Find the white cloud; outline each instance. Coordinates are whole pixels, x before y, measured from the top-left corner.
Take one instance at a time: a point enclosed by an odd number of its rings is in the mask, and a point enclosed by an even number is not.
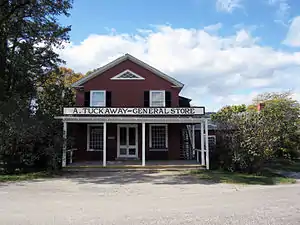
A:
[[[216,3],[216,7],[218,11],[224,11],[230,13],[234,11],[234,10],[238,8],[242,8],[242,4],[241,4],[243,0],[217,0]]]
[[[222,24],[220,23],[216,23],[218,24],[214,24],[212,25],[206,26],[202,29],[204,29],[204,31],[210,32],[214,32],[218,31],[222,28]]]
[[[285,21],[289,18],[290,10],[290,5],[288,4],[288,0],[268,0],[269,5],[276,7],[276,19],[274,21],[278,23],[282,24],[286,26],[286,25]]]
[[[300,52],[286,52],[259,45],[259,38],[251,35],[247,30],[241,29],[229,36],[219,36],[211,33],[204,29],[175,29],[170,26],[158,26],[150,30],[140,30],[134,35],[117,33],[106,35],[92,34],[79,44],[69,43],[65,49],[59,52],[62,58],[67,61],[67,66],[79,72],[84,72],[101,66],[123,54],[129,53],[172,76],[185,84],[182,94],[193,99],[193,105],[205,105],[208,110],[216,110],[224,105],[231,104],[247,103],[255,94],[270,90],[275,91],[291,90],[295,92],[295,96],[299,100],[300,89],[299,85],[300,79],[298,72],[300,68]]]
[[[290,26],[286,37],[284,41],[283,40],[283,44],[285,44],[289,46],[296,47],[300,47],[300,16],[298,16],[293,19]]]

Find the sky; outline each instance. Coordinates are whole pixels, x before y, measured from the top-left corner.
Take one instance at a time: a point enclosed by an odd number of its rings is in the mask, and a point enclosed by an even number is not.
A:
[[[216,111],[225,105],[243,104],[250,104],[253,98],[261,93],[291,91],[294,98],[300,101],[300,0],[153,0],[149,1],[135,0],[75,0],[69,17],[59,17],[60,23],[64,25],[71,25],[70,43],[66,43],[64,49],[58,50],[59,55],[66,61],[66,66],[77,72],[85,73],[90,70],[100,67],[126,53],[130,54],[173,77],[185,84],[181,94],[192,99],[192,105],[205,106],[207,111]]]

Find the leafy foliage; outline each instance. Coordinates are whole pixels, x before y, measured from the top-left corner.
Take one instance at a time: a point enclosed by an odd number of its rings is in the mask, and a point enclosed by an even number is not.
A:
[[[299,103],[291,99],[289,95],[285,93],[281,94],[270,94],[269,93],[257,97],[265,103],[265,107],[259,112],[253,109],[255,107],[236,106],[232,107],[228,106],[220,110],[217,114],[213,115],[212,119],[218,124],[219,130],[217,134],[218,138],[217,152],[215,160],[222,162],[222,166],[229,170],[238,171],[254,172],[260,170],[266,161],[279,157],[292,158],[298,157],[300,151],[299,114],[300,110]]]
[[[3,0],[0,4],[0,110],[0,162],[4,167],[4,172],[12,173],[18,170],[23,171],[41,168],[55,169],[59,168],[62,131],[61,124],[53,119],[53,115],[56,113],[57,105],[50,106],[46,104],[49,98],[40,98],[37,91],[41,88],[41,84],[46,83],[57,69],[58,65],[64,62],[55,54],[55,49],[62,47],[63,43],[69,40],[68,34],[70,27],[61,26],[57,20],[57,16],[69,16],[68,12],[72,4],[72,0],[48,1],[50,0],[25,0],[21,1]],[[41,108],[37,111],[31,106],[38,100],[40,104]],[[65,88],[57,85],[56,89],[59,93]],[[53,101],[59,99],[54,94]],[[45,91],[50,86],[45,87]]]
[[[38,92],[37,103],[39,112],[44,114],[48,114],[52,117],[56,116],[61,114],[63,110],[63,107],[70,107],[75,105],[75,91],[71,88],[71,84],[82,78],[83,74],[79,73],[75,73],[72,69],[61,67],[55,71],[51,73],[51,74],[45,82],[41,84]]]

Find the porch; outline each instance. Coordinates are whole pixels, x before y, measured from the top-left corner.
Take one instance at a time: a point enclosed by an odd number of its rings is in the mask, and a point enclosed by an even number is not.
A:
[[[153,167],[159,164],[163,166],[170,166],[170,162],[158,161],[152,162],[148,160],[175,160],[179,159],[180,140],[180,130],[176,128],[176,124],[182,126],[186,127],[187,132],[185,132],[192,153],[195,157],[197,165],[205,166],[209,169],[208,125],[207,119],[200,116],[204,114],[203,108],[174,108],[156,109],[164,111],[163,115],[149,116],[144,116],[140,115],[136,116],[129,115],[123,116],[114,116],[100,115],[86,116],[82,114],[88,114],[84,108],[73,108],[66,112],[67,116],[55,117],[63,121],[64,139],[67,140],[67,124],[82,124],[87,127],[87,137],[85,147],[81,149],[81,153],[92,156],[80,161],[97,160],[98,167],[124,166],[139,167],[141,166],[146,167],[146,163]],[[201,149],[196,149],[195,144],[195,124],[200,124],[201,132],[200,131]],[[127,111],[134,112],[144,112],[150,115],[149,110],[154,110],[157,108],[126,108]],[[62,166],[66,168],[67,164],[66,154],[67,152],[67,147],[65,142],[63,150],[63,157]],[[135,161],[119,162],[119,158],[133,158],[138,159]],[[101,143],[101,148],[95,148],[92,146],[94,142]],[[190,159],[190,153],[187,157],[183,157],[180,161],[187,162],[183,159]],[[77,138],[84,141],[84,133]],[[92,127],[97,127],[94,133],[90,133]],[[90,141],[91,136],[95,135],[94,141]],[[169,117],[170,112],[175,115]],[[151,129],[154,125],[157,129]],[[185,114],[181,115],[182,110]],[[176,116],[177,110],[179,114]],[[178,166],[178,162],[174,165]],[[110,112],[113,109],[109,108]],[[189,111],[196,111],[191,113]]]

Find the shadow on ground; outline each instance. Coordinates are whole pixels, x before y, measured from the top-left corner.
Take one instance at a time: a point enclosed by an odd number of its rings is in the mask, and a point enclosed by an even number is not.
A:
[[[24,181],[25,182],[17,182],[19,185],[23,185],[28,182],[42,182],[51,178],[64,179],[68,179],[73,182],[80,184],[85,184],[89,183],[98,184],[132,184],[147,183],[157,185],[174,185],[195,184],[210,185],[220,183],[245,184],[254,185],[273,185],[281,183],[294,183],[296,179],[287,178],[283,176],[276,175],[268,176],[257,176],[249,174],[233,173],[222,171],[193,170],[195,171],[81,171],[63,172],[62,174],[53,176],[48,178],[42,178]],[[5,186],[12,182],[0,182],[0,187]]]
[[[216,171],[196,170],[192,172],[172,171],[129,171],[107,172],[109,171],[102,172],[96,171],[98,172],[70,172],[64,173],[64,177],[68,178],[75,182],[82,183],[109,184],[118,184],[141,183],[146,183],[158,185],[163,184],[173,185],[180,184],[201,184],[210,185],[218,183],[246,184],[253,185],[271,185],[287,183],[294,183],[296,180],[277,175],[263,176],[257,176],[249,174],[235,173],[226,172],[222,171]]]

